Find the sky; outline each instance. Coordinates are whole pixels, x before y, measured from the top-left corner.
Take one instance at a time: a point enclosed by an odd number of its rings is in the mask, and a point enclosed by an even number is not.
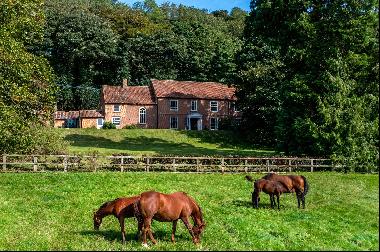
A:
[[[170,2],[178,5],[181,4],[188,6],[192,6],[196,8],[202,9],[206,9],[211,12],[211,11],[220,10],[226,10],[229,12],[234,7],[238,7],[249,12],[250,10],[249,6],[250,4],[250,0],[156,0],[156,4],[160,5],[165,2]],[[130,6],[132,6],[134,2],[137,2],[137,0],[119,0],[119,2],[125,3],[129,5]]]

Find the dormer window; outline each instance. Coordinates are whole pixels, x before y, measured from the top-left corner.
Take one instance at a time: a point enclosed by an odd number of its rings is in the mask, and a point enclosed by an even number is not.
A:
[[[218,102],[216,101],[210,101],[210,111],[213,112],[218,112]]]
[[[113,107],[113,111],[116,112],[120,112],[121,110],[121,106],[119,105],[114,105]]]
[[[178,111],[178,100],[170,100],[170,110],[177,111]]]

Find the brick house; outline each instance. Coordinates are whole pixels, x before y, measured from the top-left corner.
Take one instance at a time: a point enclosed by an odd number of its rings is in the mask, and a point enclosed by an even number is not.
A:
[[[170,80],[158,80],[152,79],[150,86],[128,86],[127,80],[124,80],[122,86],[112,86],[104,85],[101,90],[100,107],[100,111],[88,111],[80,113],[78,127],[94,127],[101,128],[104,121],[112,122],[119,128],[123,128],[127,126],[132,126],[142,128],[176,129],[199,130],[206,129],[217,130],[221,119],[230,117],[239,118],[240,114],[235,108],[236,97],[234,88],[219,83],[213,82],[180,81]],[[57,118],[55,124],[62,125]],[[59,114],[57,110],[56,115]]]

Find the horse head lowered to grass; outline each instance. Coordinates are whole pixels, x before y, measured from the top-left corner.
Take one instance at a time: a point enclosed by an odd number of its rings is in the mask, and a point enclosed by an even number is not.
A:
[[[291,193],[295,192],[297,197],[298,204],[298,208],[300,208],[300,204],[302,201],[302,207],[305,208],[305,196],[309,189],[309,185],[306,178],[301,175],[279,175],[275,173],[269,173],[264,176],[260,179],[276,182],[277,183],[263,182],[257,182],[257,188],[261,187],[264,188],[264,184],[266,184],[266,189],[268,192],[262,190],[270,195],[271,199],[271,207],[274,199],[271,195],[276,195],[279,206],[279,196],[283,193]],[[252,202],[254,206],[258,206],[259,197],[258,193],[260,192],[259,189],[255,190],[255,182],[254,184],[254,192],[252,195]],[[255,180],[250,176],[248,175],[244,177],[249,181],[253,182]]]
[[[130,218],[135,216],[133,204],[139,199],[139,196],[134,196],[132,197],[128,197],[118,198],[114,200],[106,202],[100,206],[98,210],[93,214],[94,228],[95,230],[99,230],[102,220],[105,216],[112,215],[116,217],[119,221],[121,231],[122,235],[122,240],[125,244],[125,231],[124,218]],[[137,238],[142,228],[139,224],[138,224]]]
[[[205,227],[205,223],[203,219],[203,215],[201,209],[194,199],[183,192],[177,192],[169,194],[166,194],[154,191],[149,191],[141,193],[139,200],[134,203],[135,211],[139,223],[142,223],[143,246],[147,246],[146,235],[148,234],[151,241],[155,244],[157,243],[153,236],[151,229],[151,223],[153,219],[162,222],[173,222],[171,240],[175,243],[175,235],[177,222],[180,218],[184,223],[190,234],[194,243],[197,244],[200,242],[200,236]],[[189,220],[189,217],[193,218],[194,226],[192,226]]]

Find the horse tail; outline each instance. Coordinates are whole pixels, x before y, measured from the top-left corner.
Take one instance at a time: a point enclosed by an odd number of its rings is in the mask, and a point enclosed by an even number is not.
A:
[[[307,193],[309,189],[309,185],[306,178],[304,176],[300,176],[303,178],[304,182],[304,188],[303,195],[305,196]]]
[[[137,200],[133,203],[134,215],[137,219],[138,220],[140,220],[142,216],[140,209],[140,200]]]
[[[247,175],[245,177],[248,181],[253,182],[253,178],[251,176]]]

